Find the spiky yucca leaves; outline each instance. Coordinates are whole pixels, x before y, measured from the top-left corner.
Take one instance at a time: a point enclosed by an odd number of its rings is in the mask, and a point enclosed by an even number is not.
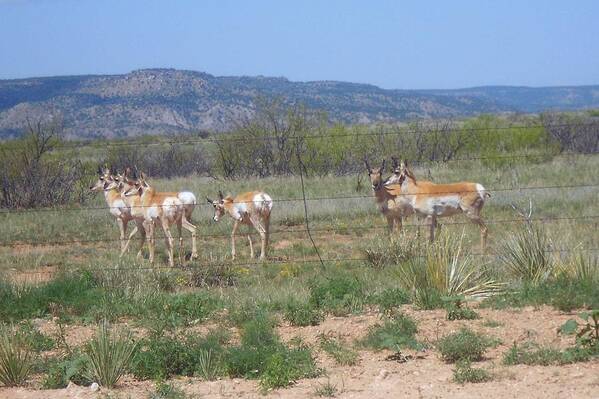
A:
[[[420,306],[426,305],[433,293],[439,296],[463,296],[467,298],[485,297],[501,291],[503,285],[486,276],[484,269],[463,248],[464,235],[456,237],[449,234],[441,234],[436,242],[424,246],[422,255],[413,257],[397,270],[398,277],[403,288],[411,292],[415,303]]]
[[[22,385],[26,380],[32,370],[34,357],[33,353],[29,348],[22,338],[22,335],[18,334],[15,329],[4,326],[0,326],[0,381],[5,387]]]
[[[590,283],[599,282],[599,258],[590,254],[585,254],[581,249],[570,258],[558,263],[556,267],[558,276],[562,276],[577,281],[585,281]]]
[[[535,226],[531,224],[525,224],[524,227],[513,233],[502,246],[499,252],[499,257],[505,266],[510,275],[523,281],[536,285],[546,280],[553,273],[556,263],[552,253],[550,252],[551,246],[550,240],[546,232],[542,226]]]
[[[89,357],[89,371],[93,379],[101,385],[107,387],[111,387],[115,386],[121,377],[126,373],[135,354],[137,349],[137,344],[133,340],[130,332],[121,331],[118,336],[111,332],[107,322],[102,322],[99,328],[95,338],[87,344],[86,352]]]

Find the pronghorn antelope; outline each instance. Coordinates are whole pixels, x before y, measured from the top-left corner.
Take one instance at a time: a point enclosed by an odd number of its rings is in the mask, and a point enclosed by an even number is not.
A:
[[[234,220],[231,236],[231,255],[234,260],[236,255],[235,242],[235,236],[240,223],[249,226],[253,226],[258,232],[261,238],[261,248],[260,259],[265,260],[269,237],[269,228],[270,216],[273,204],[272,198],[266,193],[259,191],[246,192],[238,195],[234,198],[229,195],[225,197],[219,190],[219,200],[215,202],[206,197],[208,202],[214,207],[215,213],[213,218],[216,223],[225,213],[229,214]],[[248,238],[250,249],[250,257],[253,258],[254,254],[251,237],[248,233]]]
[[[366,159],[364,160],[373,190],[376,204],[381,213],[386,217],[388,225],[390,231],[396,230],[401,231],[402,227],[402,218],[410,215],[414,212],[410,203],[402,196],[393,195],[388,189],[390,188],[388,181],[383,180],[382,176],[385,164],[385,160],[383,160],[381,167],[372,169]]]
[[[191,233],[192,239],[192,258],[198,258],[196,243],[196,227],[187,220],[188,208],[178,196],[179,193],[165,192],[158,192],[146,182],[145,176],[142,171],[139,178],[130,182],[131,187],[124,192],[125,197],[140,196],[139,204],[132,206],[132,212],[136,215],[143,215],[144,221],[144,227],[149,236],[149,250],[150,254],[149,259],[152,264],[155,250],[155,228],[156,224],[160,225],[163,231],[167,248],[168,260],[169,266],[174,266],[173,245],[173,239],[170,229],[171,224],[176,224],[179,232],[179,238],[180,246],[182,246],[182,227]]]
[[[109,168],[105,167],[98,167],[98,179],[95,184],[90,187],[90,190],[94,192],[103,191],[107,205],[108,205],[110,214],[116,218],[119,228],[120,233],[121,255],[125,252],[131,238],[138,230],[138,226],[135,226],[131,232],[127,241],[125,241],[125,237],[129,221],[133,220],[134,218],[131,213],[131,209],[126,204],[124,200],[123,200]]]
[[[111,180],[116,184],[117,189],[122,199],[130,211],[131,216],[135,222],[141,235],[141,243],[137,255],[137,259],[142,258],[144,245],[146,241],[146,231],[143,224],[145,219],[140,203],[141,199],[139,196],[125,196],[126,191],[133,187],[133,183],[128,179],[127,174],[129,171],[129,167],[123,174],[117,172],[116,174],[111,176]],[[124,247],[121,251],[121,256],[127,251],[131,238],[133,235],[134,231],[132,231]]]
[[[396,158],[393,158],[393,176],[388,179],[386,189],[391,195],[405,197],[417,214],[426,217],[425,222],[430,222],[430,240],[434,241],[434,232],[437,225],[437,218],[463,213],[475,224],[480,227],[481,237],[481,250],[484,252],[488,230],[480,214],[486,200],[490,195],[480,183],[464,182],[445,184],[436,184],[429,181],[423,181],[417,180],[405,161],[398,163]]]

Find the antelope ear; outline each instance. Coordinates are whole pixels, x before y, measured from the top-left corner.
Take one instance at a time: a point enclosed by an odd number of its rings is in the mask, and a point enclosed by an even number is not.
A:
[[[224,196],[221,190],[220,191],[219,189],[218,194],[220,200],[221,202],[224,198]]]
[[[366,158],[366,156],[364,159],[364,163],[368,172],[370,173],[372,171]]]
[[[104,174],[103,173],[102,166],[99,165],[98,168],[97,173],[100,175]]]
[[[207,202],[211,205],[213,205],[213,201],[207,197],[206,198]]]
[[[146,178],[146,176],[143,171],[141,172],[140,173],[140,178],[143,180],[147,179]]]
[[[397,168],[399,164],[398,159],[397,157],[393,156],[391,157],[392,161],[392,166],[393,168]]]
[[[127,177],[131,172],[131,168],[129,167],[128,167],[124,170],[123,175],[123,176]]]
[[[384,171],[385,167],[386,160],[384,159],[383,158],[381,169],[381,173]]]

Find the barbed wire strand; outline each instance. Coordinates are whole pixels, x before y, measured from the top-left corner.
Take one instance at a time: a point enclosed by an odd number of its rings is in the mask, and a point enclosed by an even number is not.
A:
[[[118,206],[99,206],[95,207],[77,207],[63,208],[59,207],[53,208],[37,208],[17,209],[13,210],[9,209],[4,209],[0,210],[0,214],[16,214],[25,213],[48,212],[79,211],[99,210],[122,209],[128,207]],[[546,189],[563,189],[586,188],[599,187],[599,183],[590,183],[586,184],[551,185],[543,186],[531,186],[509,187],[486,188],[485,190],[489,192],[524,191]],[[327,196],[321,197],[308,197],[304,199],[307,201],[316,201],[335,200],[375,198],[372,193],[368,195]],[[304,198],[299,197],[295,198],[286,198],[272,199],[273,202],[303,202]],[[437,192],[434,194],[454,194],[458,193],[454,190],[445,192]],[[197,203],[195,207],[210,207],[213,205],[201,203]],[[475,193],[479,190],[460,190],[459,193]],[[413,196],[416,194],[404,193],[400,193],[393,196]],[[152,206],[134,205],[135,208],[154,207]],[[237,201],[235,203],[248,203],[254,201]]]
[[[54,245],[103,243],[120,242],[121,238],[101,238],[85,239],[48,240],[29,241],[25,240],[13,240],[0,242],[0,247]],[[360,226],[356,227],[344,226],[334,226],[325,228],[314,228],[310,227],[310,232],[323,233],[327,233],[331,232],[341,234],[345,231],[357,232],[359,231],[382,230],[388,229],[388,226]],[[530,222],[550,223],[563,221],[586,220],[592,220],[599,219],[599,215],[583,215],[585,216],[547,217],[531,218]],[[491,219],[485,220],[485,224],[490,225],[495,225],[517,223],[521,223],[526,222],[522,217],[510,219]],[[211,239],[215,238],[220,239],[226,239],[230,238],[230,233],[223,233],[221,234],[198,234],[197,238],[201,240],[204,238]],[[268,233],[270,234],[292,234],[307,233],[309,229],[303,228],[304,229],[276,230]],[[472,221],[451,221],[440,223],[442,226],[471,225]],[[408,224],[403,224],[403,228],[416,228],[424,226],[418,223],[410,223]],[[166,238],[163,235],[157,235],[156,239]],[[255,232],[250,232],[249,235],[255,235]]]

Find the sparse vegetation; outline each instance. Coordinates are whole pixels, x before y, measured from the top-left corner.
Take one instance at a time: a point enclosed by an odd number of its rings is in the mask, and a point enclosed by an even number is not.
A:
[[[447,362],[452,363],[460,361],[478,361],[482,359],[484,354],[489,347],[493,346],[493,341],[489,338],[474,332],[466,328],[462,328],[460,331],[446,336],[440,339],[437,343],[437,348],[441,354],[442,359]]]
[[[0,329],[0,381],[5,387],[18,386],[23,384],[33,369],[34,356],[32,351],[24,341],[21,335],[14,331],[14,328],[1,326]]]
[[[391,318],[385,320],[383,324],[378,324],[370,328],[367,335],[359,341],[362,346],[376,350],[386,349],[396,351],[406,348],[416,350],[421,350],[424,346],[416,340],[417,327],[415,321],[408,316],[398,313]]]
[[[320,345],[321,349],[334,359],[337,364],[345,366],[352,366],[357,364],[359,359],[358,353],[350,348],[346,347],[338,340],[334,338],[321,335],[320,338]]]
[[[461,360],[456,363],[456,367],[453,371],[453,378],[456,383],[464,384],[465,383],[480,383],[490,381],[492,378],[491,374],[486,370],[479,368],[473,368],[470,361],[466,360]]]

